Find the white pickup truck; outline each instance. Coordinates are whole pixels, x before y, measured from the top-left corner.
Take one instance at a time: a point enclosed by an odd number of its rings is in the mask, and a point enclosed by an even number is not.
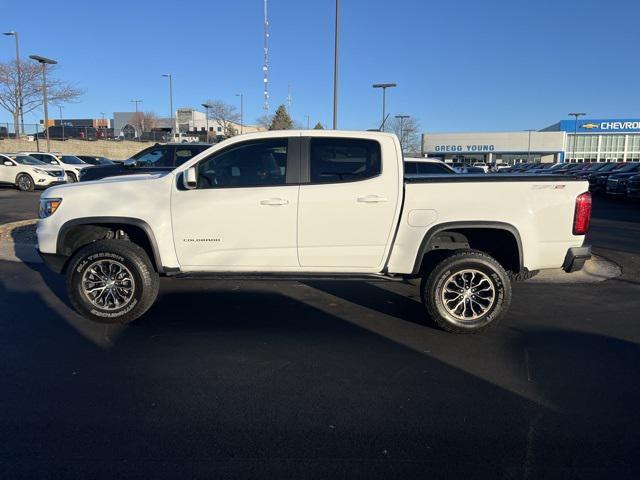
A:
[[[216,278],[270,278],[396,280],[421,279],[421,295],[428,317],[445,330],[462,333],[478,332],[494,324],[507,312],[511,299],[511,278],[528,276],[536,270],[562,267],[566,272],[580,269],[591,251],[582,245],[589,223],[591,203],[587,182],[559,176],[460,175],[456,174],[404,177],[402,149],[394,134],[316,130],[257,133],[232,138],[211,147],[170,172],[128,176],[50,188],[42,194],[37,232],[39,253],[54,271],[65,273],[69,299],[78,312],[94,321],[126,323],[148,311],[157,296],[160,277],[202,276]]]

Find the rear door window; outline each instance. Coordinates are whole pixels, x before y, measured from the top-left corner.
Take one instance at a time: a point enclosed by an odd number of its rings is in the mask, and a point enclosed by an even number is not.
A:
[[[374,177],[381,174],[381,153],[380,144],[376,141],[365,139],[339,138],[311,138],[310,147],[310,183],[333,183],[359,181]]]

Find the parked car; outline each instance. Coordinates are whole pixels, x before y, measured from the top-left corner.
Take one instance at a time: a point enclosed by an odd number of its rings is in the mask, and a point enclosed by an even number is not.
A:
[[[457,173],[466,173],[466,169],[470,166],[468,164],[461,162],[454,162],[450,164],[451,168]]]
[[[0,127],[0,140],[9,138],[9,135],[7,127],[1,126]]]
[[[0,184],[7,184],[14,185],[21,191],[32,191],[37,188],[46,188],[54,185],[66,183],[66,176],[63,169],[45,163],[27,155],[13,154],[0,154]]]
[[[635,172],[619,173],[615,173],[608,176],[605,189],[605,193],[610,196],[615,197],[622,197],[626,196],[627,192],[627,188],[629,179],[637,175],[637,172],[640,171],[640,168],[636,168]]]
[[[592,163],[593,167],[579,172],[574,175],[580,178],[586,178],[593,173],[603,173],[611,171],[615,169],[620,164],[616,163],[602,162],[600,163]]]
[[[86,140],[96,140],[98,137],[98,132],[96,128],[92,127],[85,127],[61,125],[53,125],[43,132],[39,132],[35,135],[40,139],[46,139],[48,130],[49,139],[56,140],[83,139]]]
[[[78,155],[76,156],[89,165],[113,165],[114,163],[113,161],[105,157],[101,156]]]
[[[489,166],[484,162],[476,162],[471,166],[476,167],[482,169],[482,170],[484,173],[488,173],[489,171]]]
[[[470,174],[481,174],[486,173],[485,169],[481,167],[475,166],[471,166],[467,167],[465,172],[463,173]]]
[[[640,173],[629,178],[627,184],[627,189],[626,194],[627,198],[632,199],[636,199],[640,198]]]
[[[621,173],[634,173],[639,171],[640,163],[636,162],[621,162],[621,163],[614,164],[618,166],[606,172],[596,172],[588,176],[587,179],[589,183],[589,189],[592,193],[596,194],[605,192],[609,176]]]
[[[49,164],[62,167],[65,171],[69,183],[77,182],[83,169],[90,166],[74,155],[59,154],[40,152],[20,152],[21,154],[28,155]]]
[[[478,332],[496,324],[509,308],[512,293],[510,276],[545,268],[580,269],[591,253],[583,244],[590,218],[591,200],[586,181],[548,176],[458,175],[404,176],[401,144],[395,135],[379,132],[302,131],[281,130],[236,136],[222,142],[170,172],[114,178],[108,181],[52,187],[42,198],[37,233],[39,250],[46,263],[57,272],[65,272],[70,304],[85,317],[98,322],[123,324],[138,318],[151,307],[158,293],[159,276],[198,276],[272,278],[376,279],[390,280],[422,278],[420,293],[426,309],[425,315],[447,331],[462,333]],[[545,183],[551,188],[532,188]]]
[[[414,175],[452,174],[457,174],[449,165],[438,159],[417,157],[407,157],[404,161],[404,172],[405,176]]]
[[[107,177],[145,173],[153,173],[170,171],[207,149],[212,145],[205,143],[193,143],[187,144],[177,143],[170,143],[166,144],[157,144],[140,151],[128,160],[107,165],[92,166],[83,170],[80,176],[80,182],[98,180]]]

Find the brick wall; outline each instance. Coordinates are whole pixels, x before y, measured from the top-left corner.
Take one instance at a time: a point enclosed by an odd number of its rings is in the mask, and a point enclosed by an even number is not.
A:
[[[154,142],[110,141],[101,140],[93,141],[71,140],[61,141],[51,140],[51,152],[57,152],[65,154],[82,155],[91,155],[102,156],[116,160],[123,160],[129,158],[134,154],[154,144]],[[37,143],[34,141],[29,141],[25,139],[2,139],[0,142],[0,153],[7,153],[23,151],[37,151]],[[40,152],[46,152],[46,139],[40,142]]]

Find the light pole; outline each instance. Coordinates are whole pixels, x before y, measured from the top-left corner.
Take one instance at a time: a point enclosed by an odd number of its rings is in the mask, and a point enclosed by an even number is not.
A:
[[[169,80],[169,91],[170,109],[171,123],[172,133],[172,137],[175,132],[175,124],[174,120],[173,103],[172,82],[172,74],[162,74],[162,76],[168,78]]]
[[[568,114],[570,116],[575,116],[574,125],[573,150],[572,154],[573,160],[577,162],[575,154],[576,154],[577,134],[577,129],[578,119],[580,116],[584,116],[588,114],[581,112],[573,112]]]
[[[236,94],[237,97],[240,97],[240,122],[241,132],[239,133],[243,134],[243,118],[244,114],[243,109],[243,95],[241,92],[240,94]]]
[[[209,117],[209,113],[208,111],[210,107],[210,105],[208,104],[202,103],[204,104],[200,104],[205,108],[206,128],[206,140],[208,143],[209,137],[209,121],[208,123]]]
[[[138,112],[138,104],[143,102],[143,100],[139,99],[133,99],[129,101],[135,104],[135,109],[136,115]]]
[[[397,86],[397,83],[382,83],[380,84],[373,84],[372,87],[375,88],[380,88],[383,90],[382,103],[382,121],[380,129],[381,131],[385,131],[384,130],[386,119],[386,88],[393,88]]]
[[[536,130],[532,129],[528,129],[526,130],[528,133],[528,140],[527,159],[527,163],[530,163],[530,159],[531,143],[531,132]]]
[[[337,119],[338,99],[338,58],[339,36],[339,0],[335,0],[335,32],[334,36],[335,40],[334,47],[334,58],[333,101],[333,128],[335,131],[338,127]]]
[[[105,141],[107,138],[107,130],[108,126],[105,120],[105,117],[106,113],[104,112],[100,112],[102,120],[102,125]]]
[[[62,129],[62,139],[64,142],[64,130],[63,117],[62,112],[63,106],[59,105],[58,104],[59,112],[60,125]]]
[[[305,115],[307,128],[308,130],[310,127],[310,117],[309,115]]]
[[[404,120],[411,117],[408,115],[397,115],[394,117],[400,120],[400,140],[401,146],[404,150]]]
[[[20,64],[19,43],[19,35],[17,31],[10,31],[8,32],[4,32],[3,35],[15,37],[16,61],[17,79],[16,105],[18,110],[17,120],[18,119],[20,123],[20,128],[16,123],[15,130],[19,133],[24,132],[24,123],[23,112],[22,97],[21,68]]]
[[[57,64],[57,61],[40,56],[36,55],[31,55],[28,57],[38,62],[42,65],[43,83],[43,94],[44,116],[47,145],[47,151],[50,152],[50,138],[48,126],[48,110],[47,95],[46,72],[46,65],[52,65]]]

